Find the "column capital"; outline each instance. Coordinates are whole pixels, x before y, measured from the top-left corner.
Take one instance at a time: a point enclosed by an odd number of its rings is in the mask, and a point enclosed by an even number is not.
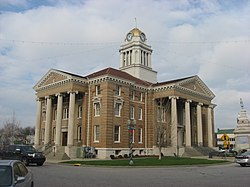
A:
[[[67,92],[68,94],[73,93],[78,94],[78,91],[72,90]]]
[[[54,95],[58,97],[59,96],[63,96],[63,93],[57,93]]]
[[[52,96],[50,94],[49,96],[45,96],[46,101],[48,99],[52,99]]]
[[[200,102],[196,105],[203,106],[203,103],[200,103]]]
[[[38,97],[37,96],[36,101],[37,101],[41,102],[42,100],[42,98]]]
[[[191,103],[193,101],[188,99],[184,102],[189,103]]]
[[[169,96],[169,99],[179,99],[179,97],[177,96]]]
[[[211,104],[207,106],[209,107],[207,108],[213,109],[217,106],[215,104]]]

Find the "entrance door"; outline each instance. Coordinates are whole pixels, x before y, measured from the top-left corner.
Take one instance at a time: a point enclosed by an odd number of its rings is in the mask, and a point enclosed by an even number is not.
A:
[[[62,132],[62,146],[67,146],[67,132]]]

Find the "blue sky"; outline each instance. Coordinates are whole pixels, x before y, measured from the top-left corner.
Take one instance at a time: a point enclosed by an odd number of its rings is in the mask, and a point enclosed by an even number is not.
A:
[[[249,70],[250,58],[250,1],[246,0],[202,0],[198,1],[192,0],[139,0],[135,1],[129,0],[88,0],[84,1],[56,0],[39,1],[35,0],[0,0],[0,110],[0,128],[15,111],[16,118],[20,121],[22,126],[35,126],[36,98],[33,87],[50,68],[58,69],[81,75],[85,75],[107,67],[119,68],[119,48],[125,38],[127,32],[135,26],[134,18],[136,17],[138,27],[147,35],[148,43],[153,48],[152,63],[153,69],[158,71],[158,81],[165,81],[194,75],[198,75],[217,96],[213,101],[217,106],[215,110],[215,128],[234,128],[236,124],[236,118],[240,109],[239,101],[242,97],[245,108],[250,111],[250,74]]]

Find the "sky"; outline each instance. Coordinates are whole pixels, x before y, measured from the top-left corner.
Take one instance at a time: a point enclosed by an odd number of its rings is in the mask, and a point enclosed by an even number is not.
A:
[[[107,67],[119,68],[119,49],[124,40],[127,33],[136,26],[146,34],[147,42],[153,49],[152,60],[152,68],[158,72],[158,82],[182,78],[194,75],[198,75],[216,96],[212,102],[217,105],[215,109],[215,128],[235,128],[237,116],[240,110],[240,98],[243,98],[244,108],[250,112],[250,4],[250,0],[125,0],[10,0],[0,0],[0,129],[14,115],[23,127],[30,126],[35,126],[36,106],[36,97],[33,86],[52,68],[84,76]]]

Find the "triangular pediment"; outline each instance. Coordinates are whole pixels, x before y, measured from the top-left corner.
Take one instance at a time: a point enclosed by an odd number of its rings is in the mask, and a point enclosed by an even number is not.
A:
[[[182,88],[183,89],[187,91],[192,92],[196,94],[203,95],[212,98],[216,97],[215,96],[213,93],[206,85],[198,76],[194,76],[180,81],[176,83],[177,86]]]
[[[69,73],[54,69],[50,69],[38,82],[34,87],[35,90],[39,90],[37,89],[52,85],[58,83],[68,80],[75,79],[80,79],[82,80],[83,78],[73,74]]]

